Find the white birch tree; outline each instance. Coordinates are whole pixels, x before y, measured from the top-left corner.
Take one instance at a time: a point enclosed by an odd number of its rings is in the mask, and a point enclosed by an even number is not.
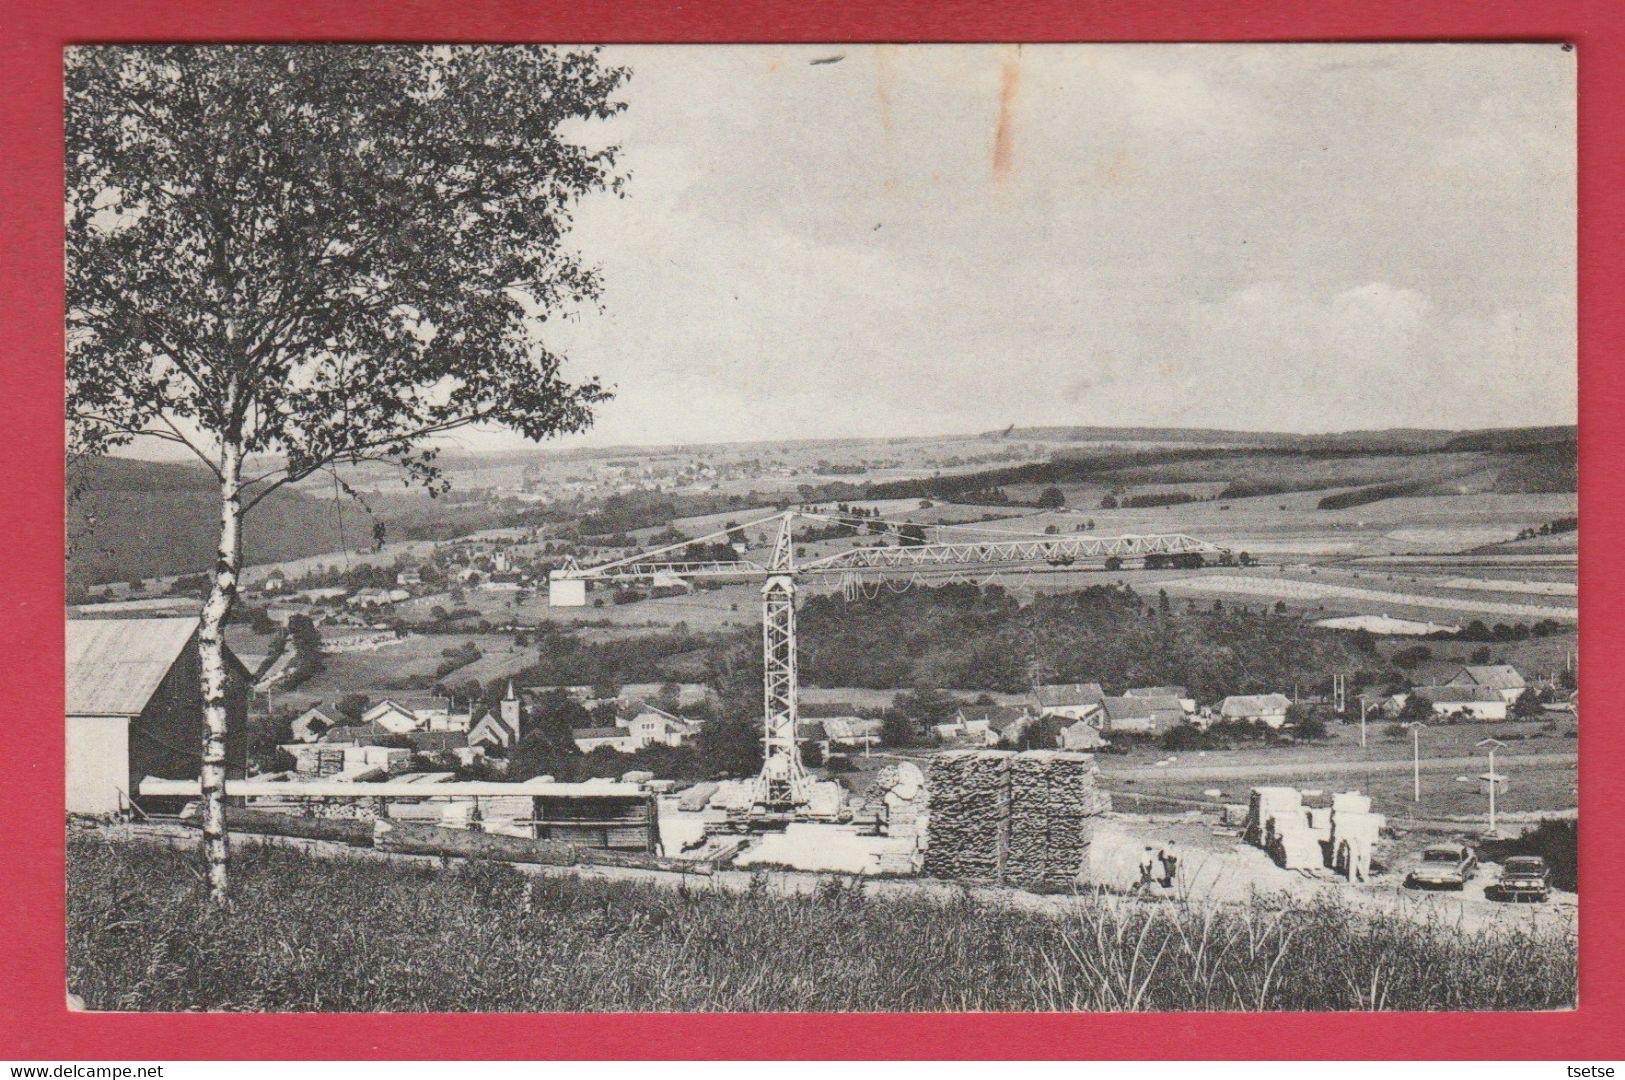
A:
[[[184,446],[219,483],[219,543],[200,628],[204,714],[201,751],[204,846],[211,899],[223,901],[228,888],[224,802],[227,677],[223,633],[238,593],[244,515],[278,488],[347,464],[388,461],[434,492],[443,488],[432,437],[473,424],[501,425],[536,440],[585,428],[606,392],[594,378],[571,383],[537,331],[538,322],[599,297],[598,275],[564,244],[576,203],[591,191],[621,191],[614,149],[588,149],[570,137],[581,121],[607,119],[625,106],[615,96],[628,72],[604,65],[594,50],[527,47],[274,46],[77,47],[66,62],[67,407],[70,455],[100,455],[142,438]]]

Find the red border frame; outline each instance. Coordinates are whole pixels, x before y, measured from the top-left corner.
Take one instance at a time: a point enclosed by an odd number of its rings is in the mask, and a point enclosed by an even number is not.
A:
[[[1,910],[0,1054],[35,1059],[352,1058],[718,1057],[1475,1058],[1617,1059],[1625,1055],[1625,977],[1611,959],[1622,954],[1624,918],[1598,917],[1625,902],[1620,837],[1596,824],[1625,818],[1625,796],[1607,781],[1625,734],[1600,708],[1583,735],[1584,918],[1580,1010],[1566,1014],[1234,1015],[1003,1015],[970,1022],[953,1015],[827,1016],[724,1015],[380,1016],[84,1015],[64,1006],[62,771],[62,488],[61,47],[74,42],[136,40],[712,41],[1539,40],[1575,42],[1580,52],[1581,500],[1585,517],[1583,670],[1588,674],[1625,667],[1625,636],[1603,620],[1625,603],[1617,568],[1625,485],[1614,462],[1625,408],[1625,372],[1606,349],[1625,329],[1621,283],[1625,278],[1625,172],[1620,136],[1625,113],[1625,7],[1605,0],[1347,0],[1324,7],[1295,0],[1026,1],[983,5],[894,0],[861,5],[772,0],[744,4],[648,2],[528,4],[512,0],[258,0],[254,3],[0,0],[0,214],[0,293],[6,326],[0,370],[0,436],[5,445],[12,563],[0,602],[0,669],[4,674],[7,751],[0,755],[0,813],[7,856]]]

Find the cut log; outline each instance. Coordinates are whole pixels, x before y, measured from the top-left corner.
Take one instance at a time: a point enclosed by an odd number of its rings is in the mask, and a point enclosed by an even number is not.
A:
[[[373,837],[372,822],[364,820],[308,817],[227,806],[225,819],[228,832],[234,832],[338,841],[364,846],[371,844]],[[201,828],[201,816],[197,803],[190,803],[182,810],[181,822],[195,828]]]
[[[461,858],[484,858],[510,862],[551,865],[573,865],[577,860],[578,849],[566,843],[436,827],[391,820],[379,820],[372,827],[372,843],[379,851]]]
[[[575,849],[579,863],[695,874],[707,876],[714,874],[714,865],[711,861],[678,859],[639,852],[598,848],[583,847]]]

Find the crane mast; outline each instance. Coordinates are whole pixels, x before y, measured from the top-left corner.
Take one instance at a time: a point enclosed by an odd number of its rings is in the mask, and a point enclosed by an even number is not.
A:
[[[586,568],[570,562],[550,574],[550,603],[556,606],[583,606],[586,582],[624,583],[691,578],[761,580],[764,677],[764,763],[753,790],[753,812],[775,816],[792,816],[808,803],[813,781],[801,762],[798,734],[796,610],[797,578],[884,572],[899,569],[1048,562],[1060,566],[1133,557],[1180,556],[1199,560],[1210,553],[1228,559],[1227,550],[1179,533],[1105,538],[1085,536],[1023,536],[1007,540],[970,540],[861,547],[798,563],[794,556],[794,522],[799,517],[851,525],[852,520],[792,509],[736,527],[742,530],[776,523],[777,531],[769,559],[706,560],[686,557],[690,546],[728,537],[727,530]],[[883,522],[887,527],[952,528],[903,522]]]

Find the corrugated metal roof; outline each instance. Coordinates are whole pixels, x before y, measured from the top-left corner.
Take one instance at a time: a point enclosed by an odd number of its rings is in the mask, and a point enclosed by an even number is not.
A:
[[[142,712],[200,625],[198,617],[173,618],[86,620],[69,619],[66,624],[66,714],[72,716],[136,716]]]

